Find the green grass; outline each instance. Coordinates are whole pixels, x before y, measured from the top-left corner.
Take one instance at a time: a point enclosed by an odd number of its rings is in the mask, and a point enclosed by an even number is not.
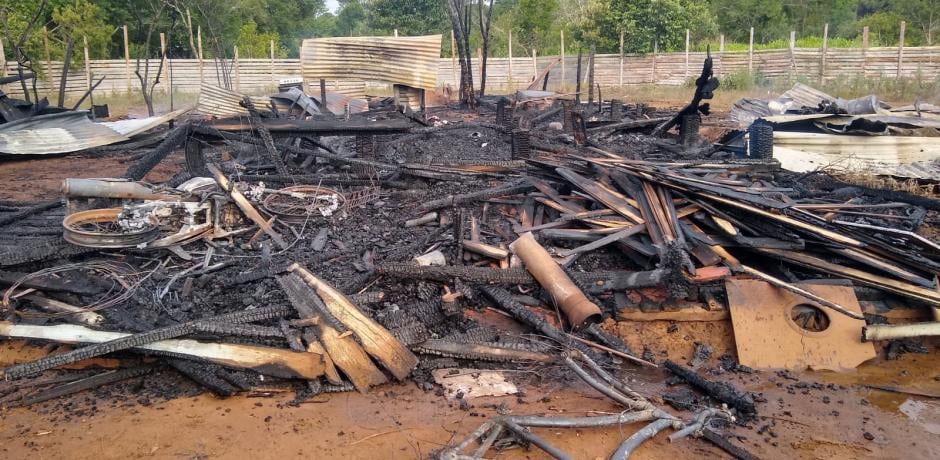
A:
[[[833,37],[829,37],[827,46],[832,49],[839,48],[862,48],[862,42],[860,38],[852,39]],[[789,49],[789,39],[777,39],[766,42],[754,44],[754,50],[784,50]],[[822,48],[822,37],[809,36],[796,39],[796,48]],[[691,50],[700,52],[705,51],[709,46],[712,52],[716,52],[720,49],[720,45],[719,41],[707,41],[693,45]],[[725,51],[730,52],[740,52],[748,50],[748,43],[729,42],[725,41]]]

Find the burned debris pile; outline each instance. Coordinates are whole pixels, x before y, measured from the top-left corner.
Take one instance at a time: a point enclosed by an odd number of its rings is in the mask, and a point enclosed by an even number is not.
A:
[[[918,232],[934,223],[938,203],[929,198],[845,184],[821,171],[789,172],[773,156],[708,142],[697,131],[717,82],[707,61],[690,105],[676,112],[615,101],[579,104],[555,95],[522,91],[513,96],[484,98],[478,112],[446,108],[400,109],[392,99],[374,100],[360,110],[330,108],[341,96],[308,96],[295,87],[266,100],[224,93],[242,114],[215,120],[180,113],[173,128],[147,137],[151,143],[126,149],[137,156],[122,179],[64,179],[61,200],[0,203],[0,282],[4,287],[0,336],[66,345],[45,357],[15,364],[0,371],[0,405],[31,405],[98,386],[149,376],[181,384],[180,375],[221,396],[296,391],[295,404],[322,393],[363,391],[390,381],[412,380],[428,390],[466,369],[492,377],[503,391],[512,386],[497,369],[537,368],[589,386],[622,408],[621,414],[592,417],[499,416],[440,453],[442,458],[478,457],[513,443],[532,445],[559,459],[568,455],[528,429],[537,427],[580,428],[648,424],[625,440],[611,458],[625,458],[642,442],[671,427],[670,440],[700,436],[739,458],[751,458],[721,433],[727,426],[760,412],[759,398],[625,343],[609,326],[615,321],[704,316],[732,319],[740,368],[850,369],[877,355],[872,341],[936,334],[936,322],[913,325],[885,324],[898,304],[917,308],[915,317],[934,320],[940,301],[935,275],[940,269],[940,246]],[[616,370],[640,367],[670,373],[710,397],[711,405],[684,413],[657,406],[658,398],[634,391]],[[156,164],[181,153],[185,167],[164,184],[144,181]],[[104,356],[117,358],[116,368],[98,373],[72,370],[78,362]],[[795,342],[803,351],[770,359],[765,347],[793,348]]]

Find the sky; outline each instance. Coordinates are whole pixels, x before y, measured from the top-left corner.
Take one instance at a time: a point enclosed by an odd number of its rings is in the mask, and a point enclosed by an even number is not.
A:
[[[326,0],[326,5],[329,10],[334,13],[336,13],[336,9],[337,11],[339,5],[337,0]]]

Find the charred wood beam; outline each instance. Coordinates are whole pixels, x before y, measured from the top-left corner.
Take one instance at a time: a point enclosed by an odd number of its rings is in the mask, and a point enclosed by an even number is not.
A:
[[[469,204],[501,196],[513,195],[530,191],[535,187],[525,181],[517,181],[498,187],[460,195],[451,195],[445,198],[429,202],[423,205],[416,210],[416,214],[422,215],[428,212],[444,208]]]
[[[0,218],[0,227],[19,222],[28,217],[49,210],[63,206],[63,202],[59,200],[52,201],[36,204],[20,211],[1,217]]]
[[[718,400],[729,405],[737,409],[744,414],[752,414],[756,413],[755,405],[752,397],[748,394],[740,392],[729,384],[722,382],[712,382],[700,376],[692,370],[668,360],[666,360],[663,364],[669,371]]]
[[[8,367],[2,372],[4,379],[15,379],[39,373],[46,370],[107,354],[132,348],[138,348],[156,342],[183,336],[200,330],[207,327],[211,328],[214,323],[248,323],[281,317],[289,312],[289,306],[272,306],[222,315],[210,318],[183,323],[136,334],[127,335],[114,340],[104,341],[64,353],[46,357],[27,363],[19,364]]]
[[[521,304],[513,299],[510,293],[504,289],[493,286],[484,286],[479,289],[499,307],[511,314],[514,318],[560,344],[573,348],[583,353],[596,361],[601,360],[591,347],[569,337],[563,332],[556,328]]]
[[[233,133],[258,133],[258,126],[262,126],[272,134],[290,136],[304,136],[308,135],[327,136],[350,136],[366,134],[375,134],[373,135],[404,133],[410,131],[413,125],[411,121],[400,119],[374,121],[362,119],[344,120],[299,120],[277,119],[262,119],[254,123],[245,123],[238,119],[224,119],[203,123],[201,126],[206,128]]]
[[[10,406],[11,407],[24,407],[61,397],[70,395],[102,386],[132,378],[139,377],[151,373],[156,367],[147,365],[140,367],[108,371],[92,376],[42,391]]]
[[[412,349],[417,352],[453,358],[504,362],[513,362],[528,361],[546,363],[553,362],[557,358],[545,353],[511,347],[511,344],[490,344],[460,343],[435,339],[431,339],[413,346]]]
[[[128,168],[123,177],[138,181],[142,180],[152,169],[176,149],[184,143],[190,132],[192,126],[188,123],[184,123],[169,132],[160,144],[145,156]]]
[[[399,166],[374,161],[344,157],[336,154],[295,147],[288,145],[279,145],[280,149],[286,152],[297,154],[323,158],[332,161],[356,165],[361,165],[387,171],[397,171]],[[263,141],[252,136],[219,130],[214,127],[208,126],[194,126],[194,132],[203,136],[209,136],[231,141],[242,142],[255,145],[262,145]]]
[[[101,293],[103,289],[90,283],[65,279],[39,277],[25,281],[18,286],[23,287],[52,292],[67,292],[82,295],[92,295]],[[0,284],[5,285],[11,285],[29,274],[25,273],[4,271],[0,271]]]

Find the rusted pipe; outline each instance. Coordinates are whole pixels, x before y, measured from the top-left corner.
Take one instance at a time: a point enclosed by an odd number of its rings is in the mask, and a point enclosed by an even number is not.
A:
[[[539,283],[542,287],[546,289],[565,314],[572,326],[577,328],[586,322],[598,322],[601,318],[601,311],[599,307],[589,300],[552,258],[546,250],[535,240],[531,233],[526,232],[510,245],[510,249],[521,258],[526,268]]]

